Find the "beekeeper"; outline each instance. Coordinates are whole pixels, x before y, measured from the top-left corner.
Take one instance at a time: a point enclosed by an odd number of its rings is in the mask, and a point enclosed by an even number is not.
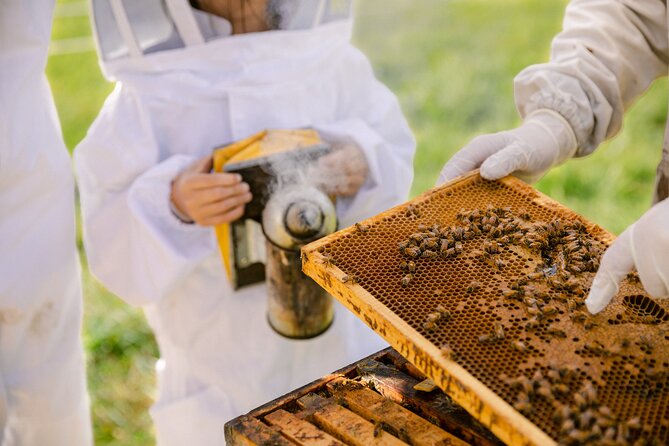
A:
[[[234,293],[225,276],[212,225],[237,219],[249,197],[248,188],[235,174],[210,174],[212,148],[223,143],[240,140],[267,128],[316,128],[326,140],[348,148],[325,159],[321,176],[338,177],[349,171],[349,181],[342,187],[336,204],[341,227],[349,225],[406,200],[411,181],[414,140],[395,98],[374,76],[366,57],[350,44],[352,26],[350,1],[279,0],[249,1],[199,1],[197,6],[213,13],[193,9],[185,0],[126,2],[118,0],[93,0],[94,22],[104,74],[117,84],[75,155],[81,193],[85,240],[91,271],[111,290],[131,304],[144,307],[159,344],[162,359],[158,366],[159,396],[151,411],[159,444],[221,444],[224,422],[280,395],[386,346],[376,335],[342,307],[337,305],[333,327],[313,340],[292,341],[276,334],[266,321],[266,288],[258,285]]]
[[[80,272],[75,241],[74,187],[70,161],[62,139],[50,90],[44,74],[53,12],[53,0],[3,0],[0,4],[0,446],[32,445],[67,446],[91,445],[92,439],[80,335],[82,315]]]
[[[457,153],[443,168],[439,181],[444,182],[470,170],[480,167],[482,176],[488,179],[499,179],[511,173],[530,182],[536,181],[549,169],[571,158],[589,155],[605,140],[616,135],[621,127],[624,113],[656,78],[667,75],[669,60],[669,28],[666,2],[661,0],[634,0],[602,1],[572,0],[567,8],[563,30],[553,41],[550,63],[528,67],[515,78],[516,105],[525,122],[517,129],[476,137]],[[634,267],[638,272],[642,283],[648,293],[657,298],[669,297],[669,199],[669,125],[661,162],[658,166],[654,204],[639,220],[624,231],[605,253],[586,302],[588,308],[593,314],[601,311],[617,293],[620,282]]]

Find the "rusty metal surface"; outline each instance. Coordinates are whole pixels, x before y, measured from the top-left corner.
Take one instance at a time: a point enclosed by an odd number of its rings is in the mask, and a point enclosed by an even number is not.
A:
[[[597,267],[596,256],[614,239],[610,234],[512,177],[499,182],[488,182],[473,174],[353,227],[345,229],[305,248],[305,269],[337,298],[354,310],[359,307],[382,308],[373,317],[388,320],[387,311],[408,324],[412,347],[428,345],[420,354],[430,358],[429,367],[438,367],[442,360],[433,353],[439,350],[555,440],[563,443],[640,444],[669,444],[669,301],[651,299],[633,275],[623,282],[614,301],[602,313],[591,317],[582,304]],[[459,250],[446,253],[457,227],[482,226],[480,217],[475,222],[469,216],[474,212],[521,220],[522,236],[498,244],[498,253],[486,256],[486,241],[497,241],[513,232],[474,231],[460,241]],[[561,225],[552,246],[529,249],[534,227],[550,228],[558,218]],[[570,263],[566,239],[577,232],[580,245],[594,254],[590,268],[586,267],[588,255]],[[419,253],[398,245],[418,233],[430,233],[440,240],[436,248],[424,245],[419,235],[413,246],[423,247]],[[403,341],[384,336],[397,348]],[[447,370],[429,376],[450,375]],[[412,273],[405,264],[414,261]],[[426,258],[423,251],[435,251]],[[608,443],[603,438],[615,437]]]

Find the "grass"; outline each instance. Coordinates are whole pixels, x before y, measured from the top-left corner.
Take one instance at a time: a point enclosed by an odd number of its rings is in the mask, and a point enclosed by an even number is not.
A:
[[[396,92],[419,143],[415,163],[416,176],[411,194],[416,195],[433,185],[444,162],[475,135],[511,128],[519,123],[513,100],[513,78],[524,66],[547,60],[550,40],[559,29],[566,0],[365,0],[359,3],[355,41],[370,58],[380,79]],[[85,323],[84,332],[96,441],[98,445],[144,445],[153,443],[153,433],[147,411],[151,403],[154,385],[153,366],[158,350],[140,310],[131,308],[109,293],[91,277],[84,264]],[[659,159],[666,112],[666,81],[658,81],[627,115],[624,132],[586,159],[572,161],[552,171],[537,184],[539,189],[601,225],[617,233],[634,221],[647,209],[651,194],[655,167]],[[55,97],[67,145],[72,150],[81,139],[113,86],[101,77],[94,51],[50,56],[47,72]],[[57,40],[90,36],[89,18],[62,13],[54,22],[53,38]],[[59,5],[77,6],[78,0],[58,0]]]

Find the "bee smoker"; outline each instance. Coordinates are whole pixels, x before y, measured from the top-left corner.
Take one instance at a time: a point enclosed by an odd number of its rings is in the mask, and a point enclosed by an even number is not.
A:
[[[266,238],[266,257],[265,272],[268,290],[268,320],[273,329],[282,335],[291,338],[309,338],[317,336],[328,329],[333,319],[333,299],[317,284],[302,272],[300,250],[302,246],[335,231],[337,225],[335,207],[331,200],[319,190],[308,185],[291,185],[275,191],[269,199],[262,213],[262,225]]]

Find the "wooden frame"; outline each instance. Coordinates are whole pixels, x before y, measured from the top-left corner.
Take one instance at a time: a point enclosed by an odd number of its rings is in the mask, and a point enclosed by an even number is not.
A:
[[[445,356],[438,347],[427,340],[420,333],[390,310],[360,285],[341,280],[346,274],[335,266],[327,264],[323,255],[319,251],[325,246],[356,231],[354,226],[323,238],[304,247],[302,251],[303,271],[312,278],[386,340],[399,352],[498,437],[508,445],[532,445],[543,446],[556,445],[555,441],[543,431],[449,357]],[[499,181],[517,191],[537,205],[571,215],[575,215],[572,211],[540,193],[530,186],[513,177],[507,177]],[[462,183],[471,182],[479,178],[477,170],[420,196],[409,203],[415,205],[422,203],[435,194]],[[374,225],[389,217],[405,211],[407,204],[403,204],[361,223],[365,225]],[[612,235],[597,225],[585,222],[589,232],[607,244],[615,240]]]

